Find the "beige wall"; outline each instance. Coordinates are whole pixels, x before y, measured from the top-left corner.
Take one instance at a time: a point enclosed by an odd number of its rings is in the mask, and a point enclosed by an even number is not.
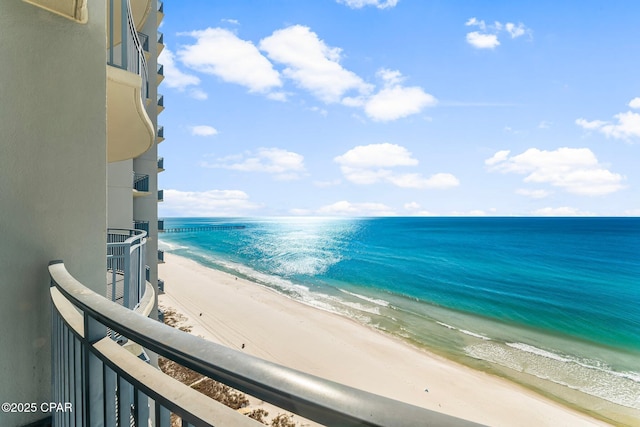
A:
[[[107,200],[108,210],[108,227],[115,228],[131,229],[133,227],[132,223],[133,213],[133,198],[132,194],[133,160],[125,160],[125,161],[110,163],[107,166],[108,194]]]
[[[48,262],[53,259],[63,259],[71,273],[85,285],[102,292],[105,286],[106,172],[106,123],[105,6],[100,0],[89,0],[89,21],[83,25],[42,10],[23,2],[2,0],[0,4],[0,379],[0,399],[4,402],[48,402],[50,398],[50,315]],[[42,418],[48,414],[0,414],[0,426],[18,426]]]

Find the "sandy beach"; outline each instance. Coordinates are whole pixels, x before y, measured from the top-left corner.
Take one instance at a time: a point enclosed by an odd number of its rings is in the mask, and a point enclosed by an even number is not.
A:
[[[399,340],[340,316],[304,305],[253,283],[226,273],[204,267],[191,260],[167,253],[165,259],[166,263],[159,266],[159,276],[165,280],[165,294],[159,296],[159,304],[175,309],[187,317],[193,333],[207,339],[283,365],[381,395],[491,426],[601,426],[606,424],[558,404],[506,380],[468,368],[409,345]]]

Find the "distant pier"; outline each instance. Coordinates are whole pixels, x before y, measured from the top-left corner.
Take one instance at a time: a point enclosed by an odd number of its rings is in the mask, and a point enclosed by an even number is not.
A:
[[[214,231],[225,230],[233,230],[244,229],[247,227],[243,225],[212,225],[210,226],[188,227],[180,227],[164,229],[164,230],[160,232],[170,233],[193,232]]]

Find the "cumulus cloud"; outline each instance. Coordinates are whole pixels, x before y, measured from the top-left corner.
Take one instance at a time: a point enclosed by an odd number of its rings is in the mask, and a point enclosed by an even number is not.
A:
[[[599,132],[603,134],[608,138],[620,139],[629,141],[640,137],[640,113],[636,113],[631,111],[628,111],[614,115],[614,121],[594,120],[590,121],[583,118],[580,118],[575,121],[576,124],[586,130]],[[640,108],[640,98],[634,98],[627,104],[631,108]]]
[[[548,207],[535,210],[531,212],[531,215],[538,216],[595,216],[595,214],[590,212],[582,211],[578,209],[570,207],[558,207],[556,208],[552,207]]]
[[[442,189],[456,187],[459,183],[456,177],[447,173],[439,173],[427,178],[418,173],[398,173],[393,168],[408,166],[418,166],[418,161],[406,148],[396,144],[382,143],[361,146],[357,146],[343,154],[334,158],[335,162],[339,164],[342,172],[346,179],[351,182],[364,185],[385,182],[404,188],[428,189]]]
[[[197,99],[206,99],[207,94],[196,86],[200,86],[200,79],[196,76],[181,71],[176,64],[173,52],[166,48],[158,55],[158,62],[163,65],[165,79],[163,80],[163,84],[168,87],[183,91],[188,88],[190,96]]]
[[[260,172],[273,174],[276,179],[281,180],[291,180],[298,179],[301,174],[305,172],[304,159],[302,155],[293,152],[278,148],[260,148],[255,152],[247,152],[240,154],[219,158],[213,163],[201,163],[202,167],[221,168],[245,172]]]
[[[615,192],[623,188],[624,177],[608,170],[600,163],[592,151],[587,148],[570,148],[565,147],[552,151],[548,151],[532,148],[518,155],[510,156],[510,151],[500,151],[485,161],[490,172],[513,173],[525,175],[524,182],[539,184],[548,184],[574,194],[593,196],[603,195]]]
[[[354,203],[344,200],[332,204],[323,206],[317,210],[317,214],[324,215],[351,216],[396,216],[395,212],[391,208],[384,204],[367,202],[363,203]]]
[[[476,48],[481,49],[493,49],[500,45],[497,35],[493,34],[484,34],[477,32],[471,32],[466,34],[466,39],[468,43]]]
[[[279,73],[275,70],[269,60],[262,55],[258,49],[252,42],[241,39],[232,32],[221,28],[209,28],[199,31],[194,31],[186,34],[196,39],[195,43],[183,46],[177,54],[181,62],[186,66],[199,72],[216,76],[227,82],[238,84],[248,88],[250,92],[268,93],[283,85]]]
[[[214,127],[206,125],[199,125],[197,126],[193,126],[191,127],[191,131],[192,135],[201,136],[213,136],[219,133],[218,132]]]
[[[345,93],[352,91],[362,94],[370,92],[371,86],[363,81],[358,75],[340,66],[341,49],[329,46],[307,27],[300,25],[294,25],[274,32],[271,36],[262,39],[259,44],[260,49],[266,52],[269,58],[274,61],[285,65],[283,75],[295,82],[296,85],[309,91],[324,102],[329,103],[339,102]]]
[[[401,83],[403,79],[402,74],[396,70],[383,69],[378,72],[378,76],[384,81],[384,88],[366,100],[364,104],[365,113],[374,120],[381,121],[389,121],[394,120],[421,112],[425,107],[434,105],[438,102],[435,97],[427,93],[420,87],[415,86],[409,87],[403,87]]]
[[[480,31],[472,31],[466,34],[466,42],[478,49],[493,49],[501,44],[498,37],[502,33],[508,33],[512,40],[527,34],[531,37],[532,31],[522,23],[515,24],[511,22],[503,23],[496,21],[492,24],[488,24],[483,20],[478,20],[475,16],[465,21],[465,26],[472,27],[477,27]]]
[[[344,4],[353,9],[358,9],[362,8],[366,6],[374,6],[380,9],[391,8],[396,6],[399,0],[337,0],[337,3]]]
[[[183,216],[206,217],[229,216],[246,216],[262,206],[250,201],[247,193],[239,190],[219,190],[197,191],[183,191],[172,189],[164,189],[164,202],[160,208],[163,216]]]

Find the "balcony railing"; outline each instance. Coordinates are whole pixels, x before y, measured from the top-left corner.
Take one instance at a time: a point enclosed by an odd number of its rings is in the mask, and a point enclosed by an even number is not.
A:
[[[223,426],[256,427],[262,424],[216,402],[161,372],[129,352],[107,337],[108,329],[136,344],[215,380],[316,422],[330,426],[381,426],[410,427],[430,425],[439,426],[473,426],[477,424],[359,390],[272,363],[203,339],[132,312],[91,291],[70,275],[61,261],[52,261],[50,265],[52,313],[52,402],[70,402],[74,413],[57,411],[53,415],[54,425],[114,425],[169,427],[171,412],[181,417],[183,426]]]
[[[140,301],[145,290],[145,252],[147,232],[142,230],[116,229],[109,228],[107,232],[107,295],[111,300],[119,303],[130,309],[135,308]]]
[[[108,33],[107,60],[108,65],[120,68],[136,74],[140,75],[142,79],[142,95],[144,99],[148,98],[149,87],[148,80],[148,69],[146,59],[143,52],[143,48],[133,21],[129,0],[109,0],[108,4],[109,24],[107,29]],[[115,34],[115,25],[116,19],[119,22],[120,32],[119,36]],[[119,39],[119,43],[115,42]]]
[[[134,173],[133,176],[133,189],[134,189],[141,192],[148,192],[149,190],[149,175],[147,174]]]
[[[164,127],[162,126],[158,126],[157,131],[157,137],[158,143],[161,142],[165,139],[164,136]]]
[[[158,201],[161,202],[164,200],[163,197],[163,190],[158,190]]]
[[[146,232],[148,235],[149,231],[149,221],[135,220],[133,222],[134,229]]]
[[[159,219],[158,222],[158,232],[163,232],[164,230],[164,221],[163,219]]]
[[[157,160],[157,164],[158,172],[160,172],[164,171],[164,159],[163,157],[159,157]]]
[[[141,44],[141,46],[144,52],[149,52],[149,37],[147,34],[140,32],[137,33]]]
[[[164,293],[164,280],[160,279],[158,279],[158,292],[160,293]]]
[[[163,33],[159,31],[157,33],[157,43],[160,44],[164,44],[163,41]]]
[[[158,258],[158,262],[160,263],[164,263],[164,251],[162,250],[158,250],[157,252]]]

